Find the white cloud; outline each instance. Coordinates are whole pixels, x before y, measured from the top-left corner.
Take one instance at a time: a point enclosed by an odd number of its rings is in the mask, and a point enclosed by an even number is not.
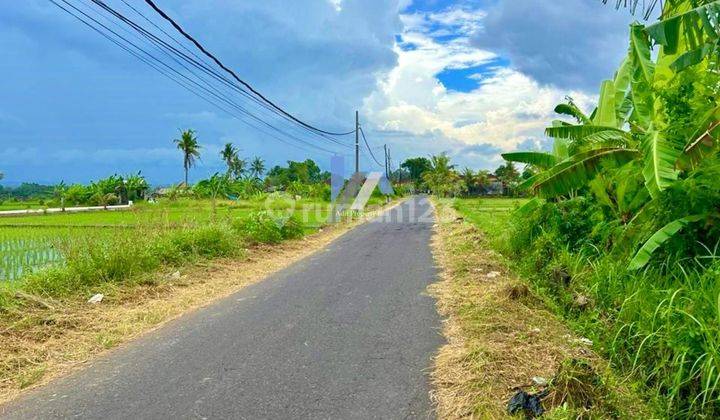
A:
[[[338,12],[342,11],[342,4],[343,0],[327,0],[334,9]]]
[[[483,162],[478,161],[476,166],[498,163],[497,151],[513,151],[521,144],[541,144],[543,130],[555,116],[552,108],[570,94],[581,107],[590,107],[592,96],[582,92],[566,92],[549,85],[542,85],[530,77],[512,68],[498,67],[487,67],[485,72],[469,76],[481,82],[477,88],[469,92],[449,91],[435,76],[445,69],[464,69],[491,63],[499,57],[493,52],[475,47],[470,41],[472,35],[482,26],[484,12],[457,8],[437,13],[418,13],[400,16],[404,26],[401,43],[394,48],[399,60],[395,68],[379,76],[376,90],[365,99],[364,108],[372,124],[379,129],[405,132],[418,138],[416,146],[407,150],[410,155],[419,148],[428,149],[427,145],[419,142],[432,142],[458,157],[467,157],[467,145],[495,145],[498,150],[491,150]],[[438,40],[438,34],[446,30],[456,35],[449,41]]]

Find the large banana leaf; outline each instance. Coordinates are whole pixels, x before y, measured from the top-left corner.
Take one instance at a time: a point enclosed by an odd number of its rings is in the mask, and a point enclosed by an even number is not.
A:
[[[631,57],[627,56],[623,61],[614,78],[616,116],[618,123],[618,127],[622,127],[627,120],[632,109],[632,99],[630,89],[630,82],[631,84],[633,70]]]
[[[617,113],[615,100],[616,90],[613,80],[606,80],[602,82],[599,100],[598,109],[592,123],[598,126],[618,127]]]
[[[629,53],[632,69],[632,79],[631,83],[632,87],[633,113],[632,118],[637,126],[646,129],[650,126],[653,115],[654,98],[652,87],[655,77],[655,65],[651,58],[651,52],[650,41],[642,25],[636,23],[630,26],[630,42]]]
[[[535,175],[523,181],[516,186],[517,190],[521,191],[529,189],[538,183],[544,180],[551,174],[551,170],[546,170]],[[565,160],[560,162],[551,169],[557,171],[562,168],[572,165],[574,162],[570,160]]]
[[[689,51],[695,49],[707,42],[718,39],[720,28],[719,24],[720,18],[720,1],[714,1],[709,3],[664,19],[646,28],[647,33],[659,44],[663,46],[667,54],[674,54],[678,51],[678,47],[684,42]]]
[[[633,23],[630,28],[630,56],[632,61],[634,61],[633,66],[638,69],[645,82],[652,84],[654,77],[655,66],[651,58],[651,48],[650,41],[644,26],[638,23]]]
[[[682,152],[682,148],[665,138],[659,130],[652,129],[644,138],[642,142],[643,157],[645,163],[643,171],[646,187],[653,198],[657,197],[659,193],[668,187],[678,179],[678,172],[676,169],[676,164]]]
[[[546,198],[562,195],[585,185],[594,178],[604,163],[613,163],[619,165],[626,163],[634,159],[638,154],[637,149],[613,148],[600,148],[574,155],[569,159],[560,163],[542,174],[542,179],[533,184],[532,188],[535,193]]]
[[[508,161],[529,164],[542,169],[547,169],[553,166],[558,162],[555,156],[551,154],[539,152],[514,152],[512,153],[506,153],[502,154],[503,158]]]
[[[553,154],[556,158],[557,161],[562,161],[566,159],[570,156],[569,151],[569,142],[567,139],[559,138],[555,138],[553,144]]]
[[[689,67],[699,64],[708,57],[712,55],[716,55],[720,48],[719,41],[712,43],[706,43],[697,48],[684,53],[680,55],[671,63],[670,68],[676,73],[677,73]]]
[[[673,12],[678,13],[646,28],[647,32],[652,39],[662,46],[662,54],[669,56],[672,61],[667,67],[676,73],[690,66],[700,63],[705,58],[712,54],[717,54],[720,37],[720,1],[714,1],[690,10],[689,2],[680,2]],[[662,78],[668,78],[665,74]]]
[[[633,141],[630,133],[612,130],[604,130],[586,136],[583,141],[588,144],[593,145],[597,148],[598,146],[607,147],[629,147]]]
[[[703,219],[703,216],[696,215],[686,217],[672,221],[656,232],[646,241],[638,251],[630,262],[628,268],[630,270],[636,270],[642,268],[649,262],[652,255],[659,247],[683,229],[687,224],[698,221]]]
[[[590,123],[590,119],[571,101],[567,103],[560,104],[555,107],[554,111],[559,114],[568,115],[574,117],[580,123]]]
[[[566,126],[555,126],[546,128],[545,133],[548,137],[574,140],[581,140],[589,135],[604,131],[613,131],[621,133],[625,133],[621,130],[613,126],[583,125],[568,125]]]

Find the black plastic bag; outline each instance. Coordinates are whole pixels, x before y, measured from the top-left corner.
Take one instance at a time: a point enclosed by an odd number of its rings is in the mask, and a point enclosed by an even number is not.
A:
[[[522,390],[518,390],[516,394],[511,398],[508,404],[508,410],[509,414],[513,415],[518,413],[524,411],[528,417],[540,417],[544,412],[542,405],[542,399],[550,393],[547,389],[535,394],[529,394]]]

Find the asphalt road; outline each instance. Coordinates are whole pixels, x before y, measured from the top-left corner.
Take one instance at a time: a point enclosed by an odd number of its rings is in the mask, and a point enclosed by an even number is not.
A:
[[[427,375],[432,356],[443,341],[433,299],[425,294],[425,288],[436,276],[429,244],[432,222],[430,207],[424,198],[413,198],[391,211],[391,220],[369,222],[351,231],[317,253],[268,278],[210,306],[187,315],[111,353],[78,372],[54,382],[0,408],[0,418],[175,418],[312,419],[432,418]]]

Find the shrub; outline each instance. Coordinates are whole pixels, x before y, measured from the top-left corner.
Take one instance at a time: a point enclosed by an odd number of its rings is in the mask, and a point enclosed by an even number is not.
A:
[[[269,212],[264,211],[253,213],[245,219],[239,220],[233,223],[234,229],[253,243],[263,243],[268,244],[281,242],[283,238],[282,230],[282,226],[277,219],[272,217]]]
[[[304,236],[304,230],[302,222],[295,217],[291,217],[285,221],[281,229],[281,234],[283,239],[296,239],[300,238]]]

